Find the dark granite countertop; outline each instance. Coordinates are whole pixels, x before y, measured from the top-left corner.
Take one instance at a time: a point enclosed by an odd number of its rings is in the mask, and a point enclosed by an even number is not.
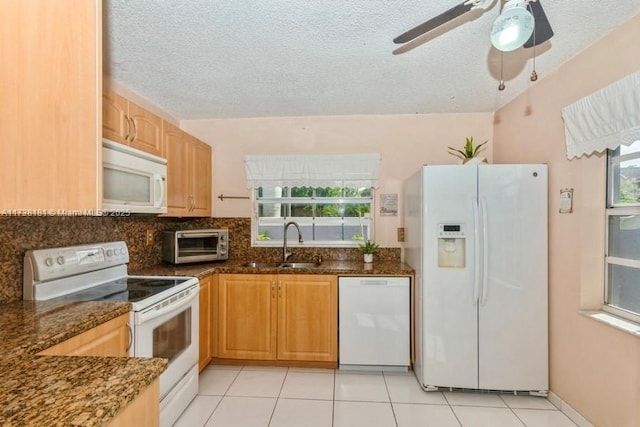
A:
[[[165,264],[147,268],[137,271],[130,272],[130,274],[141,275],[195,276],[200,278],[213,273],[234,274],[331,274],[345,276],[376,275],[381,276],[413,276],[414,270],[403,262],[376,262],[369,264],[353,261],[323,261],[320,266],[309,268],[264,268],[246,267],[242,264],[252,261],[231,261],[177,265]]]
[[[143,391],[166,369],[167,363],[166,359],[148,358],[51,356],[37,356],[39,352],[130,311],[130,304],[121,302],[43,302],[22,301],[0,306],[0,377],[0,425],[97,426],[105,424]]]

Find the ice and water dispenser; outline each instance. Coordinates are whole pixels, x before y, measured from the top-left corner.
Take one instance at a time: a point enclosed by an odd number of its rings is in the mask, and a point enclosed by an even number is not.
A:
[[[443,268],[465,268],[465,247],[466,237],[464,233],[464,229],[463,224],[448,224],[438,224],[438,267]]]

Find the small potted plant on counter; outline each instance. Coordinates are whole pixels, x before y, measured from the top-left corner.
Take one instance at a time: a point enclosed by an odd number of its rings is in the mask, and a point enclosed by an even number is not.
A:
[[[480,163],[482,162],[487,163],[486,158],[482,157],[478,157],[478,154],[486,148],[482,147],[489,142],[486,141],[474,147],[473,142],[473,137],[468,137],[462,149],[457,149],[452,147],[448,147],[449,153],[461,159],[462,159],[463,164],[472,163]]]
[[[379,246],[374,242],[370,240],[366,240],[363,244],[359,245],[360,252],[364,255],[364,262],[369,263],[373,262],[373,256],[377,251]]]

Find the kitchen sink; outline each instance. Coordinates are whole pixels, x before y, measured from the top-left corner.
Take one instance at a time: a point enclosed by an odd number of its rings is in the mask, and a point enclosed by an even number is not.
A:
[[[282,263],[280,262],[246,262],[242,264],[242,267],[259,268],[277,268]]]
[[[319,267],[322,263],[314,262],[246,262],[242,264],[243,267],[256,268],[286,268],[290,269],[305,268],[314,268]]]
[[[318,267],[322,264],[315,262],[283,262],[285,263],[280,263],[279,268],[313,268]]]

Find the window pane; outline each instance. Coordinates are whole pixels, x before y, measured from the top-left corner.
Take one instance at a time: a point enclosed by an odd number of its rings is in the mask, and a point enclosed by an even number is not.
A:
[[[612,264],[609,264],[608,275],[609,279],[608,284],[608,304],[612,306],[640,314],[640,269]]]
[[[259,225],[258,230],[257,240],[262,241],[268,241],[272,240],[281,241],[283,237],[283,226],[281,225],[275,226],[277,225]]]
[[[369,229],[368,225],[359,226],[355,225],[345,225],[344,230],[345,228],[345,240],[360,241],[367,240],[369,235],[367,230]],[[364,237],[363,235],[364,232]]]
[[[341,224],[337,225],[316,225],[315,229],[316,231],[315,236],[316,240],[327,241],[339,241],[343,240],[343,236],[342,231],[343,226]]]
[[[313,224],[299,224],[304,242],[309,242],[313,240]],[[297,243],[299,238],[297,229],[292,224],[287,230],[287,237],[288,243]],[[280,235],[284,234],[281,231]],[[283,228],[284,231],[284,225]]]
[[[608,255],[622,258],[640,260],[640,216],[636,215],[630,215],[626,216],[609,216],[609,246]]]
[[[622,146],[614,151],[610,152],[610,160],[609,164],[610,172],[610,190],[612,194],[610,200],[615,204],[633,204],[640,203],[640,140],[628,146]]]
[[[291,217],[314,217],[314,205],[306,203],[302,204],[291,204]]]
[[[313,195],[313,188],[311,187],[294,187],[292,188],[291,189],[291,197],[312,197]]]
[[[357,204],[350,203],[345,205],[344,214],[345,217],[362,217],[367,216],[370,210],[370,205],[365,203]]]
[[[258,217],[280,217],[284,216],[283,207],[281,203],[259,203],[259,210]]]
[[[342,205],[334,204],[319,204],[316,208],[316,215],[314,216],[321,217],[343,217],[342,211],[343,211]]]
[[[323,187],[319,187],[315,189],[315,196],[318,197],[342,197],[344,196],[344,192],[342,188],[338,187],[329,187],[321,188]]]

